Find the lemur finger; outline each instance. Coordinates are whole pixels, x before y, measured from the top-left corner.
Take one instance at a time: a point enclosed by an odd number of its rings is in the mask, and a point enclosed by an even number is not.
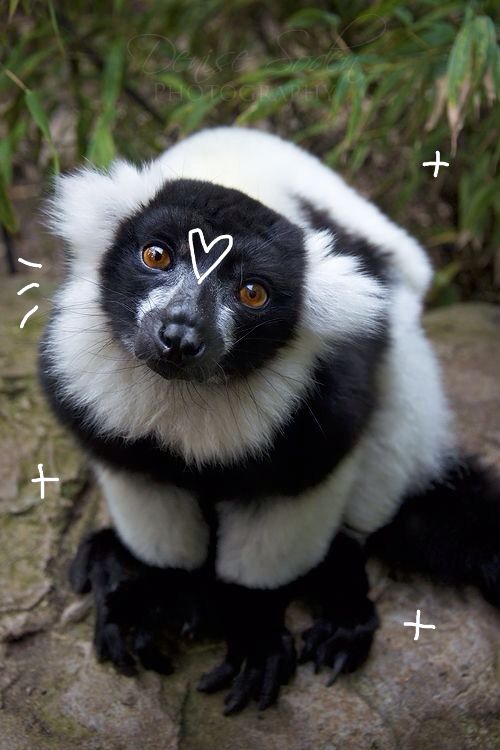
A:
[[[352,638],[347,638],[344,632],[337,631],[332,636],[321,643],[316,652],[314,662],[315,660],[316,673],[323,666],[327,666],[332,667],[339,653],[343,653],[350,654],[352,648],[355,642]]]
[[[107,623],[104,627],[104,637],[109,655],[110,659],[117,671],[126,676],[133,676],[137,674],[137,670],[135,661],[127,649],[126,644],[118,625],[115,623]]]
[[[283,672],[283,658],[282,654],[274,654],[266,660],[260,693],[258,697],[258,706],[259,710],[264,710],[276,702],[279,695]]]
[[[314,654],[314,671],[316,675],[321,669],[323,665],[324,666],[327,655],[327,644],[323,641],[318,647]]]
[[[258,668],[247,668],[235,679],[233,687],[224,700],[225,706],[224,715],[228,716],[241,710],[248,704],[252,697],[258,694],[262,678],[262,670]]]
[[[110,655],[106,637],[105,627],[108,620],[108,611],[103,605],[97,606],[95,623],[94,628],[94,645],[97,657],[99,661],[106,661],[110,659]]]
[[[339,675],[342,671],[349,658],[349,654],[345,651],[342,651],[336,654],[332,667],[332,670],[330,674],[326,683],[327,686],[332,686],[336,681]]]
[[[319,621],[313,626],[302,633],[302,638],[304,642],[299,659],[300,664],[310,660],[319,646],[331,633],[331,629],[324,623]]]
[[[78,594],[88,593],[91,588],[90,573],[90,569],[92,553],[92,539],[89,537],[80,543],[77,552],[70,565],[68,573],[69,582],[74,592]]]
[[[155,634],[150,631],[143,628],[139,628],[134,635],[133,644],[133,650],[142,665],[145,669],[154,671],[160,674],[167,675],[173,673],[173,666],[169,657],[161,651],[161,650],[156,644]]]
[[[347,662],[343,670],[345,673],[354,671],[365,662],[369,654],[373,638],[372,636],[367,638],[363,638],[362,640],[354,641],[350,648]]]
[[[293,637],[290,633],[287,632],[283,635],[282,640],[283,651],[281,665],[282,663],[282,683],[286,685],[295,673],[297,665],[297,654]]]
[[[224,661],[208,672],[202,675],[199,681],[197,688],[200,692],[212,693],[224,688],[228,687],[235,676],[239,671],[241,666],[225,659]]]
[[[122,566],[117,563],[117,555],[127,556],[128,554],[117,539],[115,532],[109,528],[104,528],[85,537],[80,544],[76,554],[70,565],[69,572],[69,581],[75,593],[87,593],[91,588],[103,586],[109,589],[116,588],[120,579],[119,574]]]

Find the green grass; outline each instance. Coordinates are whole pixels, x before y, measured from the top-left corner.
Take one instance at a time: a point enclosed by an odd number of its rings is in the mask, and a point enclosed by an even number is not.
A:
[[[10,1],[10,11],[0,27],[0,112],[0,220],[11,233],[17,230],[16,215],[9,198],[16,175],[27,161],[46,171],[70,167],[85,159],[104,167],[118,154],[137,161],[153,156],[171,142],[200,127],[224,122],[269,128],[305,146],[341,172],[355,185],[361,185],[390,215],[415,232],[431,250],[439,266],[432,298],[435,304],[470,297],[499,300],[500,254],[500,208],[494,199],[500,188],[498,169],[500,142],[498,137],[500,64],[494,15],[495,2],[373,2],[299,3],[288,0],[271,4],[252,0],[172,0],[58,3]],[[449,164],[435,180],[421,162],[433,159],[436,149]]]

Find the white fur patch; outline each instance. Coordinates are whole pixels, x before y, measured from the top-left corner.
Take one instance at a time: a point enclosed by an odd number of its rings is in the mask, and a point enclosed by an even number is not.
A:
[[[171,567],[192,570],[202,565],[206,558],[209,536],[209,530],[203,518],[197,502],[189,493],[172,485],[156,483],[133,473],[115,471],[101,464],[95,463],[96,472],[117,532],[125,544],[137,558],[147,564],[164,567]]]
[[[145,299],[142,300],[137,309],[136,319],[139,324],[145,314],[157,308],[162,309],[168,306],[171,300],[175,298],[184,284],[185,283],[183,277],[175,285],[170,287],[162,286],[157,287],[152,290]]]
[[[116,160],[107,171],[86,167],[69,174],[56,178],[54,195],[47,205],[48,223],[53,232],[70,244],[74,254],[73,265],[83,272],[96,268],[102,255],[112,242],[119,223],[124,219],[131,216],[150,201],[167,180],[177,177],[167,165],[159,166],[158,161],[147,163],[138,168],[122,160]]]
[[[398,508],[404,493],[422,488],[432,480],[440,476],[445,465],[456,454],[452,417],[442,388],[440,372],[435,356],[421,329],[420,321],[421,303],[412,292],[402,287],[396,292],[391,311],[391,345],[379,370],[378,382],[380,397],[380,404],[359,444],[360,468],[344,520],[356,530],[366,533],[375,531],[390,520]]]
[[[378,330],[390,301],[388,291],[375,279],[359,270],[358,262],[354,257],[331,254],[327,252],[336,245],[334,239],[328,231],[306,231],[306,249],[308,254],[309,266],[306,276],[306,286],[303,325],[321,339],[335,341],[345,339],[360,333],[374,332]]]
[[[216,314],[216,325],[224,343],[225,351],[228,352],[234,341],[235,316],[232,310],[219,299]]]
[[[319,564],[326,554],[330,544],[340,524],[341,517],[354,479],[354,458],[348,457],[341,464],[322,484],[294,498],[279,497],[248,505],[236,502],[226,502],[218,504],[219,518],[219,529],[216,568],[218,576],[223,580],[250,587],[275,588],[290,582]]]

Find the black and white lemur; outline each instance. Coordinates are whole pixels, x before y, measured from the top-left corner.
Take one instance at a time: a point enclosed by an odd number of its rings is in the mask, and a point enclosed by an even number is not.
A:
[[[364,555],[368,552],[452,583],[474,583],[495,606],[500,607],[500,483],[490,472],[458,450],[437,362],[421,328],[422,299],[431,278],[431,268],[420,245],[318,160],[292,144],[266,133],[231,126],[200,131],[140,168],[119,160],[106,172],[85,168],[59,179],[51,205],[52,228],[66,242],[67,272],[41,345],[40,373],[51,406],[91,460],[114,523],[83,540],[69,574],[76,592],[93,591],[96,608],[95,642],[98,657],[112,661],[123,674],[135,673],[137,663],[164,673],[173,667],[162,636],[169,627],[193,633],[220,627],[228,646],[225,660],[200,679],[200,691],[228,690],[225,713],[237,711],[255,698],[262,709],[272,704],[296,668],[296,647],[283,619],[290,600],[306,597],[314,615],[303,639],[300,659],[329,669],[330,683],[341,673],[354,670],[366,659],[379,620],[369,594]],[[200,229],[207,246],[222,235],[232,235],[233,248],[201,284],[194,272],[188,238],[191,229]],[[199,273],[207,271],[226,245],[217,241],[208,252],[194,244]]]

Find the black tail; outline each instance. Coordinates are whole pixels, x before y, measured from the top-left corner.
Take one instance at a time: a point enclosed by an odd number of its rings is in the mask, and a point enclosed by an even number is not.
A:
[[[477,586],[489,602],[500,608],[500,477],[475,458],[468,457],[451,467],[441,479],[428,487],[426,491],[406,497],[393,521],[373,534],[368,541],[368,550],[392,565],[422,572],[438,580],[448,583],[471,583]]]

